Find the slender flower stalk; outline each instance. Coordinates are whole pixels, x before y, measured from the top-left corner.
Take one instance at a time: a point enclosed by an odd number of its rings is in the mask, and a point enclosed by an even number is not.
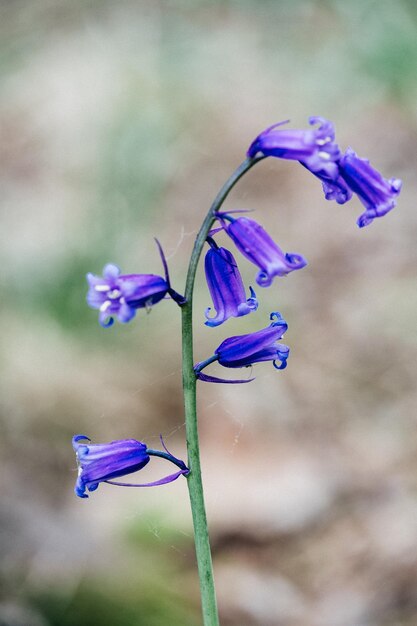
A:
[[[188,269],[185,292],[186,303],[182,307],[182,343],[183,365],[183,384],[188,460],[189,473],[187,478],[194,528],[196,554],[200,583],[203,619],[204,626],[218,626],[219,624],[211,555],[201,473],[197,417],[196,384],[196,375],[194,370],[193,347],[193,294],[196,270],[206,239],[216,218],[216,213],[221,207],[229,192],[243,175],[254,165],[265,157],[261,156],[256,158],[249,157],[238,167],[219,192],[209,210],[197,236],[192,253]]]

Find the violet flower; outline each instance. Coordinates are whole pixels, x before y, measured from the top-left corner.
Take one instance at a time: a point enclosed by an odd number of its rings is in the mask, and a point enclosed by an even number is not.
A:
[[[384,215],[396,206],[396,199],[400,192],[402,184],[401,180],[396,178],[384,179],[380,173],[372,167],[367,159],[360,159],[350,147],[343,156],[335,140],[334,128],[331,122],[321,117],[309,117],[309,124],[319,124],[318,128],[303,130],[289,130],[280,128],[284,122],[269,127],[254,140],[247,153],[247,157],[254,158],[257,154],[281,158],[297,160],[322,181],[325,198],[343,204],[352,199],[352,194],[356,193],[366,209],[357,220],[358,227],[363,227],[371,223],[376,218]]]
[[[301,255],[292,253],[284,253],[260,224],[246,217],[232,218],[229,214],[217,213],[219,218],[225,231],[233,241],[240,252],[250,261],[261,268],[255,280],[259,286],[264,287],[271,286],[274,276],[284,276],[293,271],[303,268],[307,263],[306,259]]]
[[[340,150],[334,140],[335,136],[333,124],[325,118],[315,116],[308,118],[311,126],[318,124],[317,128],[303,129],[285,129],[279,128],[284,124],[288,123],[288,121],[278,123],[264,130],[252,143],[247,153],[248,157],[253,158],[259,153],[265,156],[269,156],[300,161],[312,172],[320,172],[333,180],[337,175],[337,166],[335,162],[340,156]]]
[[[231,337],[223,341],[215,351],[213,356],[206,360],[195,365],[194,369],[197,378],[206,382],[225,383],[242,383],[251,382],[253,378],[246,380],[226,380],[203,374],[202,370],[210,364],[216,361],[221,365],[228,368],[240,368],[250,366],[257,362],[272,361],[275,369],[282,369],[286,367],[289,354],[289,347],[283,344],[278,343],[288,328],[287,324],[279,312],[274,312],[269,315],[272,322],[268,327],[253,333]]]
[[[402,181],[396,178],[384,179],[381,174],[370,165],[369,160],[358,157],[352,148],[348,148],[338,163],[339,166],[340,176],[352,192],[356,193],[366,209],[364,213],[358,218],[357,223],[359,227],[363,227],[371,223],[374,218],[380,217],[386,214],[396,206],[396,199],[400,192],[402,185]]]
[[[231,252],[225,248],[219,247],[210,236],[207,240],[210,246],[205,258],[205,273],[208,286],[213,302],[216,313],[214,317],[209,317],[210,307],[206,308],[205,315],[207,319],[205,323],[207,326],[214,327],[221,324],[231,317],[237,317],[246,315],[258,309],[258,301],[253,288],[249,286],[251,297],[246,299],[245,289],[243,283],[237,264]]]
[[[184,462],[170,454],[163,443],[165,451],[151,450],[142,442],[132,439],[119,440],[104,444],[94,444],[80,443],[80,441],[91,441],[88,437],[81,435],[75,435],[71,441],[76,454],[79,471],[74,491],[76,495],[82,498],[87,498],[86,489],[93,491],[98,488],[99,483],[104,482],[121,486],[142,487],[161,485],[174,481],[181,475],[186,475],[190,472]],[[132,473],[144,468],[150,460],[150,456],[158,456],[170,461],[179,467],[180,471],[153,482],[144,484],[136,484],[115,482],[111,479]]]
[[[99,310],[99,323],[104,327],[110,327],[114,321],[114,316],[122,323],[127,323],[135,316],[137,308],[149,308],[169,295],[180,305],[184,304],[184,298],[171,288],[167,264],[161,246],[156,239],[165,272],[165,278],[152,274],[135,274],[121,275],[119,268],[113,264],[108,264],[103,268],[103,277],[88,273],[87,278],[89,289],[87,296],[87,302],[90,307]]]

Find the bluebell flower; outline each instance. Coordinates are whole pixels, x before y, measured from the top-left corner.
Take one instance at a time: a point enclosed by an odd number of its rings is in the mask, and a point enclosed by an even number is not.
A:
[[[259,286],[264,287],[271,286],[274,276],[284,276],[293,271],[303,268],[307,263],[306,259],[301,255],[292,253],[284,253],[260,224],[246,217],[233,218],[228,214],[218,213],[219,218],[225,231],[233,241],[240,252],[250,261],[260,268],[256,281]]]
[[[210,236],[207,240],[210,246],[205,258],[205,271],[207,283],[213,302],[216,313],[215,317],[210,317],[211,307],[207,308],[205,314],[207,320],[205,323],[207,326],[214,327],[221,324],[231,317],[237,317],[247,315],[258,308],[258,302],[254,290],[249,286],[251,296],[247,300],[242,279],[236,262],[232,253],[228,250],[218,246]]]
[[[337,166],[335,162],[340,156],[339,146],[335,142],[335,136],[333,124],[324,118],[316,116],[309,118],[309,123],[314,127],[309,129],[282,129],[282,125],[288,123],[288,121],[278,123],[264,130],[252,143],[246,155],[252,158],[259,154],[269,156],[300,161],[312,172],[319,172],[331,179],[337,177]]]
[[[381,174],[370,165],[369,160],[358,157],[354,150],[348,148],[338,163],[340,176],[351,191],[357,194],[362,203],[365,207],[365,212],[358,218],[357,223],[359,227],[363,227],[371,223],[374,218],[380,217],[386,214],[396,206],[396,199],[400,192],[402,185],[402,181],[396,178],[384,179]]]
[[[127,323],[134,317],[138,308],[149,308],[164,298],[168,292],[168,285],[162,277],[155,275],[137,274],[121,275],[120,270],[116,265],[108,264],[103,268],[103,276],[97,276],[90,273],[86,275],[89,286],[87,302],[91,308],[99,309],[99,323],[104,327],[112,326],[115,316],[121,323]]]
[[[401,180],[396,178],[384,179],[381,174],[370,165],[369,160],[360,158],[350,147],[343,155],[336,144],[333,123],[321,117],[309,117],[309,124],[319,124],[318,128],[303,130],[288,130],[280,128],[284,122],[269,127],[256,138],[246,154],[252,159],[259,154],[266,156],[297,160],[322,181],[323,191],[327,200],[334,200],[341,205],[352,199],[352,194],[356,193],[366,209],[357,220],[358,227],[363,227],[369,224],[376,218],[384,215],[396,206],[396,199],[400,192],[402,184]]]
[[[283,344],[278,343],[288,328],[287,324],[279,312],[273,312],[270,316],[272,323],[268,327],[256,332],[228,338],[221,343],[210,358],[195,365],[194,369],[197,378],[206,382],[227,383],[243,383],[250,382],[254,378],[247,380],[230,380],[218,378],[205,374],[201,371],[210,364],[216,361],[225,368],[240,368],[247,367],[259,362],[272,361],[275,369],[282,369],[286,367],[289,354],[289,347]]]
[[[104,444],[89,444],[90,439],[83,435],[75,435],[72,440],[72,444],[75,451],[78,465],[78,476],[74,490],[76,495],[82,498],[87,498],[86,490],[93,491],[98,488],[99,483],[104,482],[121,486],[142,487],[161,485],[173,481],[181,475],[186,475],[190,472],[184,462],[170,454],[166,449],[164,443],[165,452],[147,448],[146,444],[133,439],[119,440]],[[180,468],[180,471],[154,482],[143,484],[136,484],[116,482],[112,479],[133,473],[145,467],[150,460],[150,456],[158,456],[170,461]]]
[[[104,327],[112,326],[115,316],[121,323],[127,323],[135,316],[137,308],[149,308],[169,295],[180,305],[184,303],[184,298],[172,289],[165,257],[158,241],[156,240],[162,260],[165,272],[165,278],[152,274],[132,274],[122,275],[119,268],[113,264],[107,264],[103,270],[103,276],[98,276],[91,273],[87,273],[87,281],[89,285],[89,290],[87,296],[87,302],[90,307],[99,310],[99,323]]]

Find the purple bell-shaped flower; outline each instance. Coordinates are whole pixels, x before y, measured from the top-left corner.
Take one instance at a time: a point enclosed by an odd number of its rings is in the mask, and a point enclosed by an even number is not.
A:
[[[246,155],[253,158],[258,154],[280,158],[300,161],[308,169],[314,173],[320,172],[331,178],[337,177],[337,166],[335,162],[340,156],[339,146],[335,142],[335,134],[333,124],[325,118],[314,116],[309,118],[309,123],[314,127],[307,129],[290,129],[282,128],[288,121],[278,123],[264,130],[252,143]]]
[[[226,232],[233,241],[238,249],[249,261],[258,266],[260,270],[256,278],[257,284],[262,287],[266,287],[271,286],[274,276],[284,276],[293,271],[303,268],[307,263],[306,259],[301,255],[292,253],[284,253],[260,224],[246,217],[233,218],[228,214],[222,214],[218,213],[219,217],[223,227]]]
[[[352,148],[348,148],[339,161],[340,176],[352,192],[356,193],[366,209],[364,213],[358,218],[357,223],[359,227],[363,227],[371,223],[375,218],[383,216],[390,211],[396,206],[396,200],[401,190],[402,185],[402,181],[396,178],[384,179],[380,173],[371,166],[369,160],[358,157]]]
[[[286,367],[289,354],[289,347],[283,344],[278,343],[288,328],[287,324],[279,312],[273,312],[270,316],[272,323],[268,327],[253,333],[228,338],[221,343],[215,351],[213,356],[206,360],[195,365],[194,369],[197,378],[206,382],[225,383],[246,383],[254,379],[244,380],[230,380],[218,378],[202,373],[202,370],[210,364],[216,361],[225,368],[238,368],[247,367],[259,362],[272,361],[275,369],[282,369]]]
[[[75,487],[75,494],[82,498],[87,498],[86,490],[93,491],[98,488],[99,483],[104,482],[121,486],[138,487],[156,486],[174,481],[181,475],[186,475],[190,472],[184,462],[170,454],[161,440],[165,451],[154,450],[147,448],[146,444],[133,439],[119,440],[104,444],[89,444],[90,439],[84,435],[75,435],[72,440],[73,449],[76,453],[78,468],[78,476]],[[151,455],[161,457],[173,463],[181,470],[154,482],[142,484],[120,483],[112,479],[127,475],[143,469],[149,463]]]
[[[214,327],[221,324],[231,317],[238,317],[246,315],[254,311],[258,308],[258,302],[254,290],[249,286],[251,296],[246,298],[245,290],[241,276],[236,262],[232,253],[228,250],[218,246],[210,236],[207,240],[210,246],[205,258],[205,271],[207,283],[213,302],[214,308],[216,313],[214,317],[210,317],[211,307],[207,308],[205,314],[207,320],[205,323],[207,326]]]

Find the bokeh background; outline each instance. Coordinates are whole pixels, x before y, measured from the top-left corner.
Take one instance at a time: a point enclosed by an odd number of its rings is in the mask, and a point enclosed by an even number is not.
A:
[[[203,467],[221,617],[223,626],[409,626],[417,624],[416,260],[417,6],[413,0],[198,1],[4,0],[0,3],[1,43],[1,327],[0,626],[197,626],[200,622],[198,587],[185,479],[165,487],[136,491],[103,485],[85,502],[72,494],[77,469],[69,438],[83,432],[97,442],[133,436],[156,447],[160,432],[175,455],[185,456],[180,364],[180,321],[177,307],[165,301],[130,324],[103,330],[85,303],[86,271],[99,273],[106,262],[117,262],[125,272],[161,273],[154,237],[158,235],[168,255],[174,287],[182,292],[188,258],[197,229],[216,191],[239,163],[253,137],[267,125],[290,117],[294,127],[305,127],[309,114],[333,119],[341,148],[351,145],[387,176],[402,177],[405,185],[396,210],[361,231],[354,223],[362,208],[356,199],[342,207],[324,200],[319,182],[298,164],[270,159],[255,167],[233,191],[225,207],[256,209],[256,217],[286,250],[302,253],[310,260],[307,268],[257,293],[262,303],[257,313],[210,330],[203,325],[203,311],[211,302],[200,270],[196,298],[196,359],[206,358],[225,337],[265,327],[271,310],[280,310],[289,324],[286,340],[292,351],[288,369],[277,373],[269,363],[255,366],[256,382],[241,387],[199,384],[199,405]],[[139,476],[145,481],[161,477],[167,468],[157,460]],[[256,269],[240,259],[246,284],[253,284]]]

